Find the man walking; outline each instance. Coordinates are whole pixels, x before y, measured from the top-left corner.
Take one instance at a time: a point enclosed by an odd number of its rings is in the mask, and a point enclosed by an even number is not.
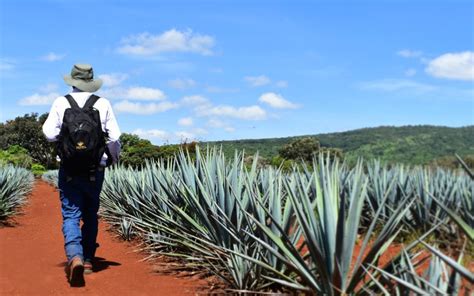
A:
[[[61,160],[58,179],[63,221],[62,227],[66,256],[68,261],[67,270],[68,279],[72,287],[85,285],[84,274],[92,272],[93,265],[97,244],[99,197],[104,179],[104,167],[118,161],[120,150],[120,131],[110,103],[107,99],[93,95],[102,85],[102,80],[94,79],[93,68],[88,64],[75,64],[72,69],[70,75],[64,76],[65,83],[72,86],[72,92],[65,96],[59,97],[54,101],[48,117],[43,126],[43,132],[48,140],[57,143],[58,153]],[[83,223],[82,229],[80,225],[81,218]]]

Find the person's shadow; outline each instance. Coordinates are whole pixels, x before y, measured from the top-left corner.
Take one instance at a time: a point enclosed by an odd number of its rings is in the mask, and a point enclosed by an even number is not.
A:
[[[121,264],[117,262],[105,260],[107,259],[100,257],[95,257],[93,264],[93,272],[99,272],[109,268],[111,266],[120,266]]]
[[[93,262],[93,272],[100,272],[107,269],[111,266],[120,266],[121,264],[122,263],[111,261],[109,261],[104,258],[100,257],[95,257],[94,261]],[[58,267],[63,267],[66,271],[67,266],[67,262],[63,262],[59,264],[58,263]]]

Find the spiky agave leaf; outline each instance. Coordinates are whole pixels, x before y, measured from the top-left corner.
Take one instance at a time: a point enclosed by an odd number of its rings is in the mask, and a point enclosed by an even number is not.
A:
[[[23,168],[17,167],[10,165],[0,165],[0,221],[15,213],[19,206],[23,204],[26,200],[27,195],[31,192],[33,186],[34,178],[33,174],[29,171]]]

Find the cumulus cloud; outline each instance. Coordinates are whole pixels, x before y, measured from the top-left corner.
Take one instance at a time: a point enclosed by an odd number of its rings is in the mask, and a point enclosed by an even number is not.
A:
[[[452,53],[447,53],[440,56],[430,61],[429,62],[426,69],[425,69],[428,74],[438,78],[441,78],[457,80],[474,80],[474,51],[464,51],[466,52]]]
[[[358,87],[363,90],[371,90],[387,92],[393,92],[398,91],[407,90],[419,93],[423,93],[432,91],[437,89],[436,87],[428,84],[419,83],[411,80],[399,79],[384,79],[378,80],[359,83]]]
[[[259,75],[261,76],[248,76],[244,78],[250,85],[254,87],[263,86],[268,84],[272,82],[271,81],[268,77],[264,75]]]
[[[190,30],[182,31],[172,29],[158,35],[153,35],[149,33],[143,33],[127,37],[122,40],[121,45],[117,50],[119,53],[140,56],[150,56],[157,55],[168,52],[186,52],[197,53],[203,55],[211,55],[215,42],[214,38],[208,35],[203,35],[194,33]]]
[[[185,118],[180,118],[178,121],[178,125],[183,126],[191,126],[193,125],[193,121],[192,117],[183,117]]]
[[[162,90],[156,88],[142,87],[137,86],[135,87],[124,88],[120,87],[116,87],[108,89],[100,90],[99,94],[104,97],[114,99],[142,100],[147,101],[155,101],[162,100],[166,99],[166,96]]]
[[[41,60],[49,62],[52,62],[61,60],[67,55],[63,54],[57,54],[52,52],[48,53],[48,54],[41,57]]]
[[[52,92],[44,94],[36,93],[32,95],[23,98],[19,100],[19,105],[25,106],[42,105],[51,105],[54,101],[56,98],[60,96],[60,94],[55,92]]]
[[[50,83],[52,84],[47,84],[43,86],[39,87],[39,92],[35,93],[32,95],[23,98],[18,101],[18,104],[23,106],[46,105],[51,105],[57,97],[62,96],[57,92],[58,88],[58,84],[54,84]]]
[[[128,75],[123,73],[113,73],[109,74],[103,74],[98,76],[99,78],[103,80],[103,85],[107,87],[114,87],[119,85],[128,78]]]
[[[279,80],[281,81],[277,81],[275,84],[276,87],[280,88],[284,88],[288,87],[288,82],[284,80]]]
[[[114,109],[118,112],[125,113],[129,113],[143,115],[147,115],[164,112],[173,109],[178,108],[178,104],[166,101],[158,103],[136,103],[125,100],[114,104]]]
[[[259,101],[260,102],[267,104],[272,107],[274,108],[283,109],[295,109],[299,107],[299,106],[287,100],[282,96],[278,94],[272,92],[268,92],[270,93],[265,93],[260,96]]]
[[[227,105],[221,105],[217,106],[213,105],[211,101],[205,97],[198,95],[194,95],[192,96],[188,96],[181,98],[180,105],[192,108],[196,115],[201,116],[207,116],[230,117],[239,119],[250,120],[261,120],[267,117],[266,111],[260,107],[255,105],[253,106],[236,107]]]
[[[227,123],[223,121],[216,118],[212,118],[208,120],[207,125],[208,126],[214,128],[221,128],[228,132],[232,132],[235,131],[235,128],[234,128]]]
[[[405,58],[412,58],[421,57],[423,53],[421,51],[415,50],[404,49],[397,52],[397,56],[398,55]]]
[[[193,95],[189,96],[186,96],[181,99],[180,103],[185,106],[189,106],[194,107],[198,106],[199,107],[209,107],[211,104],[209,100],[207,98],[200,95]]]
[[[125,97],[130,99],[141,100],[161,100],[166,98],[165,94],[161,91],[162,90],[152,88],[144,87],[132,87],[127,90]]]
[[[151,139],[149,138],[156,139],[166,141],[170,138],[170,134],[168,132],[161,130],[156,129],[146,130],[141,129],[137,129],[133,131],[132,130],[132,134],[138,135],[139,137],[144,138]]]
[[[228,117],[246,120],[262,120],[267,118],[267,112],[259,106],[255,105],[251,106],[237,107],[225,105],[221,105],[219,106],[213,106],[209,108],[205,108],[197,110],[198,115],[203,116],[217,116]]]
[[[207,125],[214,128],[222,128],[228,125],[224,122],[220,120],[215,118],[212,118],[208,120]]]
[[[196,82],[194,80],[190,79],[175,79],[173,80],[169,80],[168,83],[169,86],[175,89],[183,90],[186,89],[196,86]]]

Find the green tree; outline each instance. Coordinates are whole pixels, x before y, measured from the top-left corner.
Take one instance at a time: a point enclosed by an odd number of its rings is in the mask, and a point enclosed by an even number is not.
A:
[[[187,150],[192,156],[195,152],[197,142],[184,143],[176,145],[168,145],[158,146],[154,145],[148,140],[142,139],[138,136],[133,134],[123,133],[120,138],[120,141],[122,145],[122,152],[120,158],[120,164],[137,168],[145,164],[146,160],[156,160],[171,157],[180,151],[180,149]]]
[[[43,114],[39,117],[37,113],[32,113],[17,117],[13,120],[10,120],[5,123],[0,123],[0,150],[6,150],[13,145],[18,145],[26,149],[34,161],[48,168],[56,168],[57,164],[55,158],[56,154],[54,145],[47,141],[42,132],[42,126],[48,115],[47,113]]]
[[[315,138],[311,137],[307,137],[303,138],[297,139],[285,145],[278,151],[282,158],[296,160],[312,161],[314,155],[318,153],[320,149],[319,141]]]

